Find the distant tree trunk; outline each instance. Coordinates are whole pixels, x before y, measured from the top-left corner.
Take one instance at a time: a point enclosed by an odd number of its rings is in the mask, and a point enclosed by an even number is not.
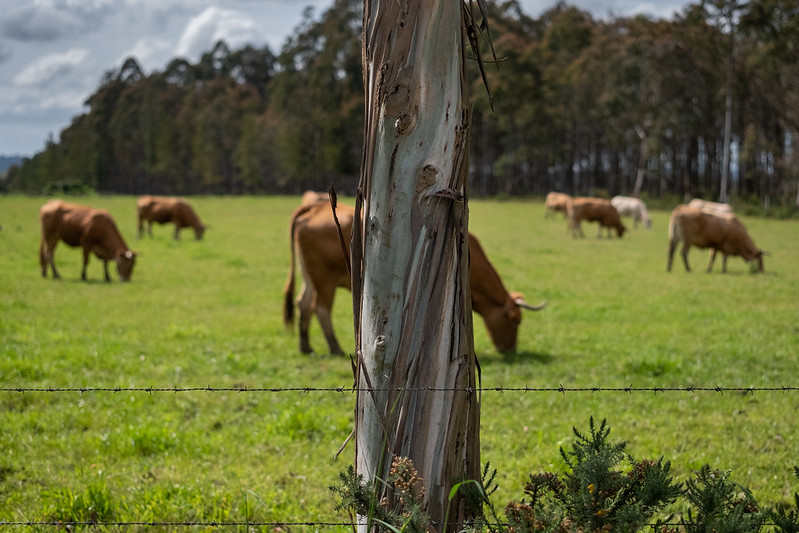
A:
[[[724,203],[728,203],[728,187],[730,168],[731,135],[732,123],[732,97],[733,57],[734,35],[732,27],[732,19],[730,19],[730,27],[729,46],[727,62],[725,109],[725,116],[722,169],[719,202]]]
[[[795,205],[798,209],[799,207],[799,179],[797,179],[797,194],[795,202]]]
[[[368,480],[387,479],[393,456],[410,457],[425,485],[424,506],[440,532],[448,506],[448,493],[456,482],[465,479],[480,480],[479,415],[469,279],[466,182],[468,169],[469,120],[461,3],[448,0],[365,0],[363,49],[366,108],[363,159],[351,248],[358,389],[355,418],[356,472]],[[448,526],[474,515],[460,495],[451,503]],[[391,489],[377,482],[378,498],[396,506]]]
[[[641,141],[640,147],[640,151],[635,184],[632,196],[638,198],[640,195],[646,171],[648,156],[647,136],[642,127],[636,127],[636,131]]]
[[[719,201],[726,204],[729,200],[729,181],[731,152],[732,120],[732,106],[734,55],[736,23],[736,12],[743,8],[744,3],[737,0],[716,0],[712,4],[718,12],[718,24],[728,32],[727,56],[725,90],[725,113],[723,150]]]

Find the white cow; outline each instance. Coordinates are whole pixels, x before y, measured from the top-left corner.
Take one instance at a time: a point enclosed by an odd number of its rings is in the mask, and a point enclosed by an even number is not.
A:
[[[634,228],[637,228],[637,223],[642,222],[647,228],[651,228],[651,220],[649,216],[644,202],[638,198],[623,196],[616,196],[611,199],[611,203],[616,209],[621,216],[629,216],[633,218]]]

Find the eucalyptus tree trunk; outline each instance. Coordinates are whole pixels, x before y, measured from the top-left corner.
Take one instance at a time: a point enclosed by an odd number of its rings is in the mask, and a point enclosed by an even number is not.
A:
[[[468,166],[469,122],[461,1],[446,0],[364,0],[363,59],[366,96],[364,150],[351,247],[358,392],[355,419],[356,472],[368,480],[387,480],[393,457],[410,457],[424,483],[424,507],[439,532],[448,508],[448,495],[454,484],[465,479],[480,480],[479,415],[469,279],[466,182]],[[472,511],[459,496],[452,502],[447,524],[471,517]],[[392,489],[377,481],[377,499],[394,506]]]
[[[649,152],[647,142],[647,136],[643,128],[636,126],[636,131],[641,141],[636,179],[632,195],[633,197],[640,198],[640,195],[646,171],[648,160],[648,154]]]
[[[728,203],[729,199],[728,191],[729,185],[731,140],[732,118],[732,106],[733,60],[734,36],[732,22],[732,15],[730,15],[730,26],[729,47],[727,61],[726,80],[725,113],[723,148],[722,175],[720,189],[719,202],[724,203]]]
[[[797,181],[797,194],[795,202],[795,205],[798,209],[799,207],[799,178]]]
[[[726,30],[728,34],[725,91],[725,114],[721,182],[720,186],[719,203],[729,203],[729,192],[732,126],[732,99],[733,85],[736,20],[736,12],[743,8],[744,4],[738,0],[713,0],[712,3],[718,11],[719,23],[722,27],[722,31]]]

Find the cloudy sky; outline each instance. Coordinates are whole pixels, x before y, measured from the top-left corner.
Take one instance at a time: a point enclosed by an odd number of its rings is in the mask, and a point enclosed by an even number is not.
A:
[[[180,56],[195,61],[217,41],[223,38],[233,49],[248,43],[257,47],[267,43],[276,54],[301,19],[305,7],[313,7],[315,20],[333,4],[333,0],[0,0],[0,155],[32,155],[41,150],[50,134],[57,140],[61,130],[68,125],[73,117],[85,111],[83,103],[97,88],[104,72],[120,67],[126,57],[135,56],[146,73],[163,69],[172,58]],[[688,2],[677,0],[572,0],[568,3],[591,11],[596,17],[623,16],[640,13],[667,18]],[[523,12],[536,17],[554,4],[556,0],[521,0]]]

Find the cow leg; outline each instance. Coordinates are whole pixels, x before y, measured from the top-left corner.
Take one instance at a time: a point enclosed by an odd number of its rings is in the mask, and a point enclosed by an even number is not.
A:
[[[301,288],[296,302],[299,310],[299,348],[302,353],[308,354],[313,352],[309,340],[309,328],[312,311],[314,295],[314,291],[304,282]]]
[[[676,239],[671,239],[669,243],[668,257],[667,266],[667,271],[670,272],[672,268],[674,252],[675,252],[677,245]]]
[[[584,237],[581,226],[581,223],[572,221],[570,224],[570,228],[572,233],[572,237],[575,238],[578,236],[580,237]]]
[[[108,260],[104,260],[103,262],[104,266],[104,270],[105,280],[106,282],[110,282],[111,280],[108,269]]]
[[[54,279],[60,279],[60,275],[56,268],[54,260],[54,252],[57,241],[51,243],[49,239],[43,239],[40,249],[40,260],[42,268],[42,276],[46,278],[47,265],[50,264]]]
[[[717,250],[715,249],[711,249],[709,255],[709,263],[707,269],[707,273],[711,272],[716,256]]]
[[[180,240],[180,228],[179,224],[175,223],[174,240]]]
[[[722,272],[725,273],[726,273],[727,257],[729,257],[725,254],[723,254],[722,265]]]
[[[40,262],[42,277],[46,278],[48,261],[46,247],[46,243],[43,237],[40,244]]]
[[[81,278],[83,281],[87,281],[87,267],[90,253],[90,249],[83,247],[83,262]]]
[[[330,310],[317,305],[316,310],[317,317],[324,332],[329,348],[331,354],[340,355],[344,353],[337,340],[333,331],[332,325],[331,314]]]
[[[321,293],[317,292],[315,307],[315,311],[327,341],[329,348],[331,354],[339,355],[344,354],[335,336],[334,331],[332,326],[331,311],[333,303],[335,291],[335,286],[332,290]]]
[[[688,256],[689,245],[685,244],[684,244],[682,248],[681,254],[683,259],[684,264],[687,272],[690,272],[691,270],[689,266],[687,255]]]
[[[147,224],[147,231],[149,236],[152,237],[152,221],[148,221]]]

